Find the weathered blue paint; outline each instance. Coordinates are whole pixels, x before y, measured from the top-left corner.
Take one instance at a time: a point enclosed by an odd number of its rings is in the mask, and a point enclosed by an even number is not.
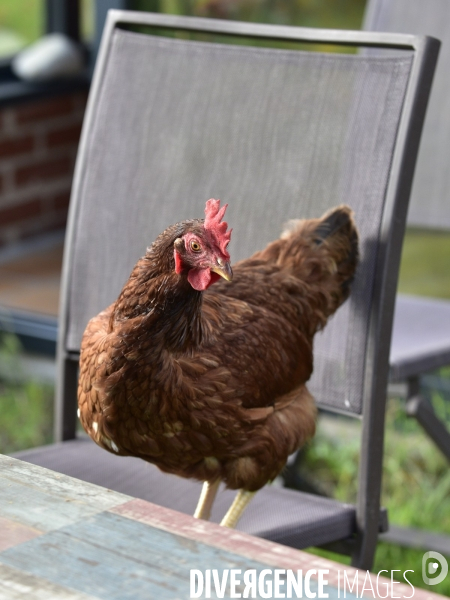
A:
[[[8,457],[0,456],[0,470],[1,490],[0,517],[13,520],[21,524],[44,532],[60,528],[84,518],[122,503],[130,499],[128,496],[107,490],[98,486],[84,482]]]
[[[0,559],[3,563],[28,572],[62,586],[107,600],[147,600],[151,598],[184,599],[189,597],[189,585],[190,569],[242,569],[255,569],[259,574],[268,565],[216,548],[110,513],[102,513],[52,532],[1,553]],[[337,598],[337,590],[328,585],[329,598]],[[318,589],[314,581],[310,589]]]
[[[190,597],[190,569],[217,569],[220,579],[225,568],[241,570],[241,583],[237,591],[243,591],[243,571],[254,568],[258,574],[264,569],[330,569],[330,585],[324,587],[331,600],[339,597],[336,576],[341,565],[211,524],[138,500],[16,460],[0,456],[0,525],[4,524],[0,547],[0,600],[18,600],[23,597],[45,600],[56,598],[63,600],[184,600]],[[440,596],[416,590],[416,600]],[[318,590],[317,582],[311,579],[311,590]],[[354,595],[346,593],[348,600],[356,600]],[[224,598],[229,598],[229,585]],[[216,597],[212,586],[212,598]]]
[[[0,563],[0,599],[3,600],[90,600],[96,600],[94,596],[87,595],[80,592],[63,587],[59,585],[17,569],[4,565]]]

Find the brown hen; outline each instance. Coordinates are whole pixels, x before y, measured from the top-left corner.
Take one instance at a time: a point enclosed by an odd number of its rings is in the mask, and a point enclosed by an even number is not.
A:
[[[358,257],[358,238],[351,211],[346,205],[332,210],[319,219],[292,221],[282,235],[263,250],[234,265],[232,274],[227,247],[230,237],[226,223],[221,222],[226,208],[213,198],[206,203],[205,220],[186,221],[167,228],[139,260],[116,301],[88,323],[82,342],[79,387],[79,412],[82,425],[95,442],[114,454],[137,456],[158,466],[163,471],[206,482],[195,516],[207,519],[220,481],[230,488],[241,490],[222,524],[234,526],[251,494],[279,475],[288,457],[314,434],[316,407],[305,385],[313,370],[313,336],[348,296]]]

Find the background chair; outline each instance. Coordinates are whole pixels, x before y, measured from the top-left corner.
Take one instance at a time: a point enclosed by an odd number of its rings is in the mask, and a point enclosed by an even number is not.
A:
[[[362,443],[357,506],[270,486],[258,493],[237,528],[297,548],[337,543],[336,549],[352,554],[354,564],[367,569],[372,563],[378,532],[386,529],[386,516],[380,505],[384,412],[392,315],[403,229],[421,126],[439,45],[436,40],[421,37],[315,30],[114,11],[108,17],[97,63],[77,161],[65,255],[59,334],[59,366],[56,420],[58,444],[18,454],[21,459],[192,514],[200,484],[160,473],[155,467],[131,458],[118,458],[96,447],[90,440],[76,434],[76,383],[80,340],[88,319],[115,299],[137,258],[160,232],[176,221],[201,215],[205,199],[214,196],[231,203],[227,217],[234,230],[231,250],[233,261],[248,255],[279,235],[281,224],[291,217],[313,217],[342,202],[353,206],[361,236],[361,260],[351,297],[316,341],[315,371],[310,387],[321,408],[362,419]],[[259,47],[261,38],[272,45],[275,39],[294,49],[297,42],[403,49],[402,57],[388,58]],[[215,503],[213,520],[219,520],[231,498],[225,491]],[[196,31],[200,41],[186,39]],[[170,37],[158,36],[162,27]]]
[[[411,197],[408,220],[410,226],[437,230],[450,229],[450,113],[448,102],[450,95],[450,4],[445,0],[429,0],[425,3],[420,0],[369,0],[364,21],[364,29],[374,31],[384,31],[434,35],[443,42],[425,123]],[[450,301],[399,295],[396,302],[390,361],[391,365],[390,380],[394,382],[407,380],[407,412],[415,417],[450,461],[450,435],[444,423],[439,421],[431,405],[421,394],[421,378],[428,372],[450,364]]]

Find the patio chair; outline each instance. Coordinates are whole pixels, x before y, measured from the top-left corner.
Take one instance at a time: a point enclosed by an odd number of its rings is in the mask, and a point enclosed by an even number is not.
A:
[[[108,17],[93,80],[76,167],[65,252],[59,333],[56,429],[57,444],[20,453],[18,458],[181,511],[193,513],[201,484],[161,473],[156,467],[133,458],[117,458],[76,432],[77,365],[81,336],[88,320],[115,299],[135,262],[158,233],[176,221],[201,215],[205,199],[214,196],[230,203],[228,217],[233,226],[232,260],[243,258],[279,235],[282,224],[289,218],[318,216],[330,207],[345,202],[354,208],[361,237],[361,260],[351,296],[316,341],[315,370],[310,387],[320,407],[363,420],[357,504],[351,505],[269,485],[258,493],[239,523],[238,529],[297,548],[328,545],[352,555],[353,564],[365,569],[371,566],[379,530],[386,530],[386,514],[380,507],[383,435],[389,348],[399,258],[412,175],[439,43],[432,38],[284,27],[111,10]],[[402,57],[374,58],[326,51],[332,45],[363,46],[403,49]],[[231,492],[219,493],[211,519],[219,521],[230,501]],[[321,45],[322,53],[297,49],[299,43]],[[290,48],[260,47],[263,39],[268,47],[276,41]],[[198,40],[187,39],[196,32]]]
[[[450,155],[450,111],[447,103],[450,93],[450,3],[445,0],[429,0],[425,3],[420,0],[370,0],[367,6],[364,24],[366,30],[434,35],[443,42],[425,122],[411,197],[408,222],[412,227],[436,230],[450,230],[450,172],[447,159]],[[438,420],[431,405],[421,393],[421,379],[425,373],[450,365],[450,302],[436,299],[398,295],[396,302],[390,361],[391,365],[390,381],[407,381],[407,412],[416,418],[448,459],[450,460],[450,435],[444,423]]]

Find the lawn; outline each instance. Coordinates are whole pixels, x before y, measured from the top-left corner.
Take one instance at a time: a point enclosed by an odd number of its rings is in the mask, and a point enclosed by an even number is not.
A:
[[[414,229],[407,231],[403,248],[402,259],[400,273],[399,291],[403,293],[429,296],[439,298],[450,299],[450,233],[443,231],[422,231]]]
[[[46,22],[46,11],[45,0],[0,0],[0,56],[10,56],[24,47],[32,43],[45,34]],[[81,12],[80,26],[82,38],[86,40],[92,39],[94,28],[94,4],[96,0],[80,0]]]
[[[448,463],[416,422],[405,416],[402,400],[392,399],[388,403],[384,457],[382,505],[388,509],[389,523],[450,535],[450,471]],[[356,499],[357,473],[359,458],[359,426],[341,418],[332,419],[328,417],[319,422],[318,432],[307,452],[300,473],[310,484],[319,486],[327,495],[352,504]],[[404,548],[385,543],[379,543],[372,572],[376,573],[383,569],[414,570],[407,575],[413,585],[450,596],[450,578],[435,586],[425,586],[422,579],[422,559],[424,551]],[[339,555],[315,549],[311,552],[340,561],[350,563]],[[435,402],[442,400],[435,391]]]
[[[331,28],[360,29],[365,7],[365,0],[242,0],[238,1],[218,0],[131,0],[130,8],[148,11],[160,11],[166,13],[259,22]]]
[[[0,7],[0,56],[7,56],[16,52],[26,45],[36,40],[44,33],[45,21],[44,0],[1,0]]]
[[[10,453],[27,448],[47,444],[52,441],[53,414],[53,401],[54,389],[52,385],[25,379],[21,372],[21,366],[19,358],[21,349],[17,338],[9,334],[0,334],[0,453]]]

